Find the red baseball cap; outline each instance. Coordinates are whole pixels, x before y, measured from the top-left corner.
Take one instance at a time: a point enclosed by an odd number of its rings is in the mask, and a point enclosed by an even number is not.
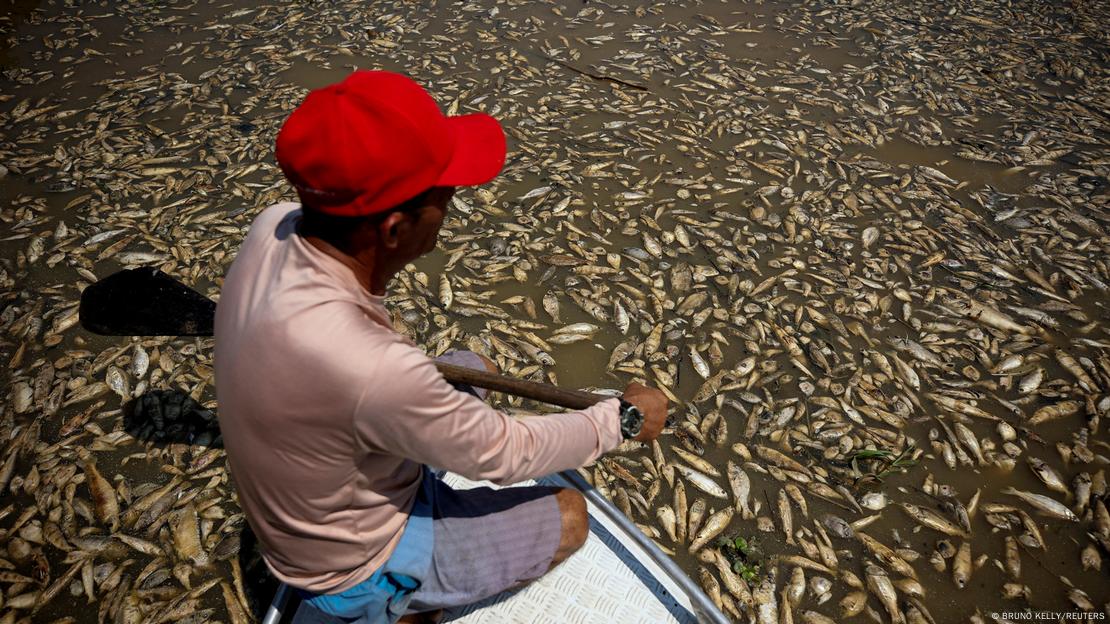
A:
[[[483,113],[446,117],[426,90],[406,76],[392,72],[360,70],[353,73],[341,82],[311,92],[286,120],[276,139],[276,157],[282,171],[297,191],[302,203],[322,212],[339,216],[363,216],[390,209],[434,186],[473,186],[491,181],[502,168],[506,153],[505,136],[497,119]]]

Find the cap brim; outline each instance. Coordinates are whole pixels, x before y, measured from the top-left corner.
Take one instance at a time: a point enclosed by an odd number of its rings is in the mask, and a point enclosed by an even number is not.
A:
[[[450,162],[437,181],[436,186],[471,186],[483,184],[495,178],[503,166],[506,154],[506,142],[504,133],[498,121],[493,117],[483,113],[472,114],[447,118],[448,126],[454,135],[455,147]]]

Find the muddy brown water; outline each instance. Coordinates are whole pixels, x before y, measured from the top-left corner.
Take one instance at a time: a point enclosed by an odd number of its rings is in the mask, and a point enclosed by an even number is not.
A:
[[[858,243],[861,230],[874,224],[885,236],[914,218],[936,228],[945,223],[934,200],[901,198],[899,179],[929,166],[956,181],[945,197],[984,218],[965,235],[976,242],[1048,240],[978,207],[971,194],[1001,192],[1000,212],[1013,204],[1032,227],[1070,235],[1049,254],[1072,246],[1090,274],[1106,281],[1106,212],[1107,120],[1096,103],[1106,84],[1106,44],[1062,29],[1055,11],[1030,5],[1048,15],[1036,42],[1087,69],[1082,80],[1058,56],[1012,68],[1024,80],[965,76],[944,92],[926,92],[935,77],[964,70],[974,44],[1027,55],[1032,42],[1001,27],[982,26],[982,39],[964,43],[945,33],[966,24],[960,14],[925,15],[917,26],[895,18],[923,10],[909,1],[865,9],[847,4],[676,2],[623,6],[575,1],[541,4],[485,1],[473,3],[354,3],[312,7],[212,2],[68,6],[47,1],[4,4],[0,46],[0,165],[29,158],[0,181],[0,261],[12,283],[0,294],[22,316],[40,299],[46,311],[77,300],[83,268],[100,278],[127,265],[101,251],[126,236],[136,237],[122,251],[150,251],[153,242],[202,249],[223,225],[222,257],[190,258],[177,249],[163,267],[213,297],[250,219],[269,202],[294,198],[273,163],[271,142],[281,122],[307,90],[334,83],[358,67],[414,72],[447,107],[463,112],[484,110],[501,118],[509,133],[507,171],[489,187],[497,198],[490,210],[472,190],[458,194],[472,209],[452,212],[437,250],[416,262],[408,275],[427,274],[431,298],[453,249],[486,250],[499,238],[511,244],[505,255],[530,262],[525,280],[454,270],[455,289],[479,294],[511,316],[555,328],[580,321],[601,326],[589,340],[552,348],[557,364],[533,375],[571,387],[620,388],[634,376],[605,367],[616,344],[645,336],[660,319],[650,304],[636,310],[627,336],[563,297],[558,324],[542,310],[543,295],[588,284],[606,298],[644,284],[627,273],[589,281],[561,267],[541,285],[548,248],[589,250],[604,267],[606,253],[622,254],[622,267],[665,277],[678,262],[707,268],[720,260],[700,245],[641,262],[623,250],[643,246],[642,236],[718,210],[738,217],[713,231],[748,243],[755,271],[741,274],[757,284],[796,259],[814,270],[837,262],[850,274],[870,277],[883,238],[867,251]],[[1025,456],[1044,458],[1066,478],[1107,468],[1107,436],[1096,424],[1087,443],[1096,457],[1090,464],[1061,462],[1056,443],[1070,445],[1088,422],[1079,416],[1037,427],[1011,471],[993,465],[947,468],[928,441],[940,411],[922,395],[939,387],[925,378],[916,409],[900,433],[925,452],[918,465],[857,492],[882,491],[891,502],[865,531],[888,546],[921,554],[913,564],[935,622],[968,621],[973,615],[1029,609],[1074,614],[1068,588],[1077,587],[1102,611],[1110,598],[1106,565],[1087,571],[1078,565],[1092,522],[1055,522],[1033,512],[1048,548],[1023,551],[1020,582],[1031,590],[1028,601],[1002,598],[1004,536],[978,516],[972,519],[972,557],[987,556],[963,590],[927,562],[942,535],[913,523],[893,502],[940,508],[921,487],[927,476],[953,487],[960,502],[1022,504],[1001,491],[1008,487],[1049,494],[1026,466]],[[1044,345],[1064,347],[1097,362],[1108,350],[1074,343],[1079,337],[1107,343],[1108,293],[1088,285],[1073,299],[1084,319],[1057,314],[1058,326],[1037,343],[1048,392],[1023,408],[1027,412],[1078,392]],[[981,293],[1012,290],[984,271],[989,257],[910,274],[894,267],[883,285],[908,287],[916,296],[910,315],[922,322],[935,320],[920,296],[932,287]],[[12,362],[4,386],[34,378],[38,361],[85,349],[95,355],[128,342],[70,328],[51,346],[25,334],[4,336],[0,358]],[[752,215],[757,206],[779,219],[793,218],[783,185],[796,194],[859,195],[859,208],[840,215],[805,205],[826,226],[842,227],[857,241],[853,248],[837,247],[828,229],[786,240],[780,228]],[[861,316],[866,339],[818,328],[813,333],[859,367],[868,347],[892,356],[887,337],[923,338],[899,318],[902,304],[896,299],[884,315]],[[753,390],[777,409],[788,399],[806,399],[798,384],[806,377],[773,345],[750,350],[742,328],[709,321],[725,338],[723,369],[750,355],[776,359],[790,378]],[[166,456],[150,446],[150,459],[122,459],[148,448],[137,442],[97,453],[100,470],[135,486],[167,483]],[[732,443],[785,449],[782,437],[741,438],[747,417],[726,406],[727,444],[705,444],[705,459],[718,467],[739,460]],[[674,367],[672,393],[687,403],[702,384],[682,342],[706,343],[705,331],[671,341],[678,354],[649,364]],[[801,554],[786,542],[777,530],[762,534],[754,521],[735,520],[725,533],[757,537],[780,587],[791,570],[769,563],[776,554]],[[84,598],[65,588],[32,621],[97,619]],[[443,316],[459,328],[452,349],[488,333],[489,318],[449,311]],[[26,256],[32,236],[50,236],[60,220],[75,232],[59,247],[33,263]],[[1021,165],[1018,148],[1046,139],[1072,152],[1045,164]],[[773,517],[779,482],[748,469],[762,516]],[[145,158],[175,157],[170,174],[146,174],[113,166],[133,153]],[[866,554],[855,541],[832,539],[841,567],[862,577]],[[852,522],[860,515],[808,496],[809,519],[794,508],[796,530],[831,512]],[[1019,426],[1021,420],[989,398],[1017,394],[981,384],[973,387],[980,407]],[[836,604],[848,589],[836,578],[830,600],[819,605],[809,592],[798,607],[837,617]],[[118,154],[113,163],[85,144],[76,163],[72,155],[107,115],[103,145]],[[270,586],[257,562],[247,572],[248,593],[257,609]],[[1102,225],[1102,236],[1071,227],[1054,210],[1071,210]],[[817,297],[775,286],[778,307],[813,305]],[[1078,175],[1103,181],[1093,192],[1048,191]],[[17,121],[11,115],[22,103],[72,112]],[[42,442],[55,443],[60,422],[84,406],[76,404],[43,423]],[[1028,24],[1002,8],[975,15],[1030,32]],[[661,541],[695,579],[699,562],[686,548]],[[965,421],[978,439],[1002,446],[992,422]],[[232,576],[227,562],[197,569],[192,582]],[[230,619],[217,589],[200,601],[220,620]],[[32,498],[23,491],[9,498],[3,529]],[[5,433],[18,432],[33,415],[4,410]],[[729,307],[727,274],[703,287]],[[530,296],[538,312],[536,320],[501,300]],[[546,61],[552,55],[575,69],[641,86],[644,93]],[[979,358],[960,360],[987,382],[999,380]],[[992,154],[998,162],[970,161],[959,154],[968,145]],[[997,362],[1005,334],[989,336],[982,351]],[[882,189],[908,217],[864,196]],[[609,178],[567,174],[606,162]],[[97,232],[118,228],[118,238],[81,248]],[[1046,300],[1025,289],[1013,301],[1030,308]],[[68,569],[59,552],[47,549],[54,577]],[[822,293],[826,314],[851,292]],[[875,115],[864,107],[907,107],[896,115]],[[21,455],[14,473],[25,477],[33,460]],[[541,185],[553,188],[541,199],[520,199]],[[871,163],[841,179],[837,166]],[[665,484],[654,504],[670,504],[673,490]],[[573,201],[560,216],[548,212],[567,196]],[[415,297],[425,317],[443,311]],[[94,420],[106,432],[119,426],[112,417]],[[707,176],[705,187],[680,194],[690,182]],[[964,378],[927,370],[933,382]],[[1078,101],[1088,103],[1058,115],[1053,108]],[[241,177],[233,172],[256,162],[266,165]],[[750,165],[772,162],[786,177]],[[680,442],[669,432],[660,439],[665,450]],[[869,604],[881,621],[889,620],[874,597]],[[210,386],[199,399],[216,409]],[[438,326],[413,336],[429,342]],[[499,358],[510,373],[524,364]],[[225,511],[238,512],[229,489]],[[165,341],[179,351],[192,340]],[[1109,390],[1104,372],[1096,400]],[[727,90],[712,73],[740,86]],[[653,513],[633,520],[653,526]],[[135,572],[150,561],[137,554]],[[630,190],[646,199],[621,199]],[[107,411],[120,402],[109,393]]]

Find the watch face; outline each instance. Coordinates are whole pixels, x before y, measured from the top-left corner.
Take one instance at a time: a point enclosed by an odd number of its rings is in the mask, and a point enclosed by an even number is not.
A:
[[[629,429],[632,436],[638,435],[642,429],[643,422],[643,418],[636,418],[634,422],[630,425]]]
[[[626,402],[622,404],[621,415],[621,425],[622,433],[625,438],[632,438],[639,434],[642,428],[643,422],[643,417],[640,411],[632,404]]]

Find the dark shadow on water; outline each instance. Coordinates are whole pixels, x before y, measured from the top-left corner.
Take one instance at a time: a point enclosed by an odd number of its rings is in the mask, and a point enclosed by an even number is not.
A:
[[[269,572],[262,558],[257,539],[250,526],[244,523],[240,533],[240,544],[238,559],[242,572],[244,589],[249,605],[251,614],[257,622],[261,622],[278,587],[278,581]],[[281,622],[291,622],[292,611],[286,608],[286,617],[282,618]],[[288,605],[296,608],[292,599]]]
[[[223,448],[215,412],[204,407],[179,390],[151,390],[123,406],[124,426],[127,432],[140,441],[162,446],[185,444],[197,447]],[[278,581],[269,572],[262,558],[257,538],[244,518],[236,531],[230,532],[211,550],[212,559],[222,565],[231,565],[231,560],[236,559],[242,573],[243,587],[250,613],[256,622],[261,622],[278,587]],[[287,610],[288,615],[280,621],[287,623],[292,620],[292,611]],[[295,598],[289,604],[295,609],[297,602]]]
[[[180,390],[150,390],[124,406],[124,426],[127,432],[138,440],[163,445],[181,443],[199,446],[222,448],[222,441],[214,411],[206,409]]]
[[[41,0],[11,0],[0,5],[0,11],[9,19],[4,29],[10,32],[17,32],[29,16],[42,4]],[[8,39],[4,38],[0,43],[0,70],[19,66],[21,59],[11,52],[12,48],[8,43]]]

